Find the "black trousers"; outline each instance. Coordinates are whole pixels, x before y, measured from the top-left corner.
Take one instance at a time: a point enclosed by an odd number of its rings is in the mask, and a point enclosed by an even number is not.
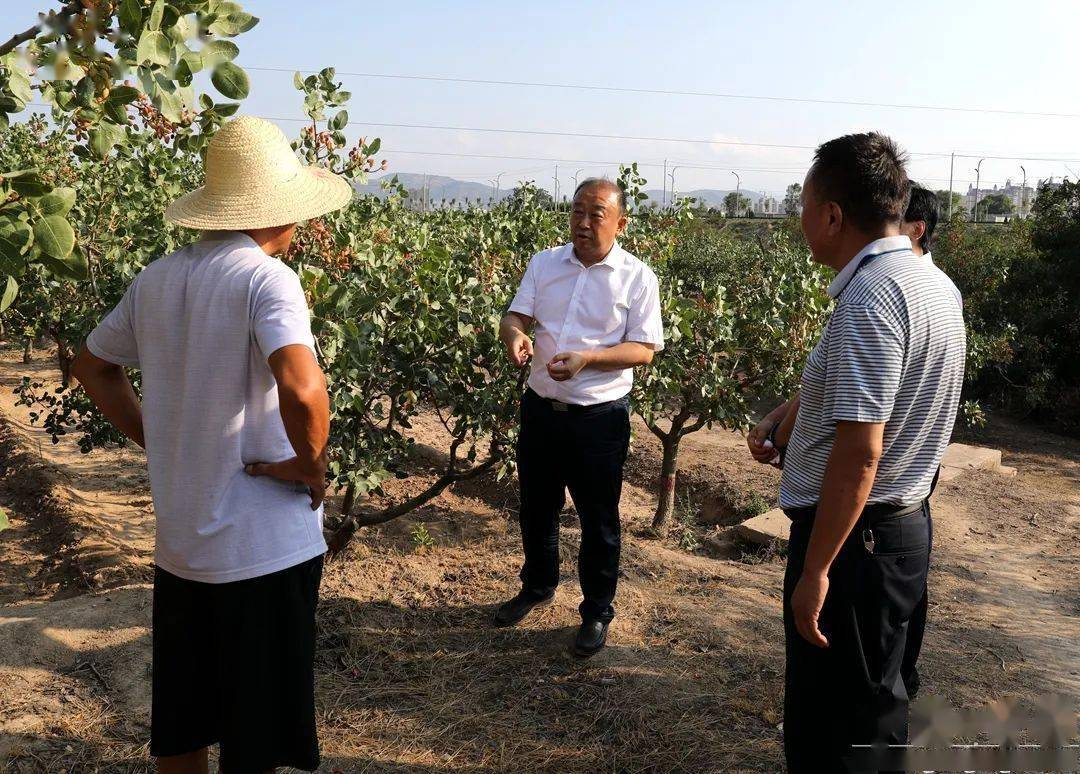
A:
[[[579,579],[584,599],[579,609],[583,619],[610,621],[614,616],[613,601],[616,593],[621,541],[619,508],[623,469],[630,439],[630,414],[628,397],[596,406],[556,406],[528,389],[522,399],[517,458],[521,501],[520,520],[525,560],[520,575],[524,592],[539,597],[551,593],[559,583],[559,515],[565,503],[565,490],[569,490],[581,522],[581,543],[578,560]]]
[[[909,622],[925,593],[929,551],[929,506],[925,503],[906,513],[870,505],[842,547],[829,572],[829,589],[818,623],[830,644],[824,650],[809,644],[794,628],[790,599],[802,571],[813,522],[813,512],[788,513],[793,517],[784,585],[784,617],[786,648],[784,723],[785,753],[789,772],[838,772],[879,770],[867,761],[867,752],[852,751],[852,745],[901,745],[908,741],[908,694],[900,673],[907,645]],[[864,546],[863,529],[873,531],[873,554]]]
[[[903,661],[901,668],[901,675],[909,698],[914,699],[918,692],[920,685],[920,676],[917,666],[917,662],[921,651],[926,625],[928,610],[928,587],[924,585],[923,592],[913,612],[909,622]],[[933,521],[928,501],[926,506],[928,529],[928,553],[932,553],[933,541]]]

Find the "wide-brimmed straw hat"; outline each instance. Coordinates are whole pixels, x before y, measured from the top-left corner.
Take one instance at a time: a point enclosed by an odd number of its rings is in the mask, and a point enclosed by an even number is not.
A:
[[[255,117],[245,116],[226,123],[210,141],[205,163],[205,185],[177,200],[166,209],[166,219],[180,225],[201,230],[237,230],[274,227],[304,221],[344,207],[352,199],[353,189],[347,181],[322,168],[304,166],[279,128],[270,122]]]

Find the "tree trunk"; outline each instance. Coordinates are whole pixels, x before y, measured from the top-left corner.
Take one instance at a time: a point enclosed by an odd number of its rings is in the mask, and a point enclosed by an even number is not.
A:
[[[68,388],[71,383],[71,368],[74,357],[66,342],[60,336],[55,336],[55,340],[58,348],[57,352],[58,366],[61,373],[63,387]]]
[[[33,338],[28,336],[25,340],[22,360],[23,364],[28,364],[32,362],[33,352]]]
[[[675,490],[678,461],[678,453],[681,436],[676,432],[672,432],[662,439],[663,449],[662,467],[660,477],[660,488],[658,504],[652,524],[654,530],[662,534],[666,534],[671,522],[675,506]]]
[[[353,511],[356,495],[357,488],[354,483],[350,483],[347,487],[343,498],[342,507],[342,516],[347,520],[353,515]]]

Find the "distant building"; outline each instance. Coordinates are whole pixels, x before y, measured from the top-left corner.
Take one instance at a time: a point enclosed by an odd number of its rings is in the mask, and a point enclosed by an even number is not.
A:
[[[777,199],[768,195],[764,195],[755,201],[752,208],[755,214],[762,215],[778,215],[782,214],[781,207]]]
[[[981,188],[977,189],[969,183],[969,188],[964,197],[964,207],[970,213],[974,208],[976,201],[976,195],[980,203],[988,196],[1002,194],[1012,202],[1014,212],[1023,218],[1029,212],[1035,197],[1035,191],[1029,186],[1013,185],[1011,180],[1007,180],[1004,186],[999,188],[996,184],[990,189]]]

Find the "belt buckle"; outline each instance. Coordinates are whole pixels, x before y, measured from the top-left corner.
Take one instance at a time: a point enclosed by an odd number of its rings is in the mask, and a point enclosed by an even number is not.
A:
[[[552,399],[551,402],[553,409],[558,412],[568,412],[569,407],[566,403],[556,400]]]

